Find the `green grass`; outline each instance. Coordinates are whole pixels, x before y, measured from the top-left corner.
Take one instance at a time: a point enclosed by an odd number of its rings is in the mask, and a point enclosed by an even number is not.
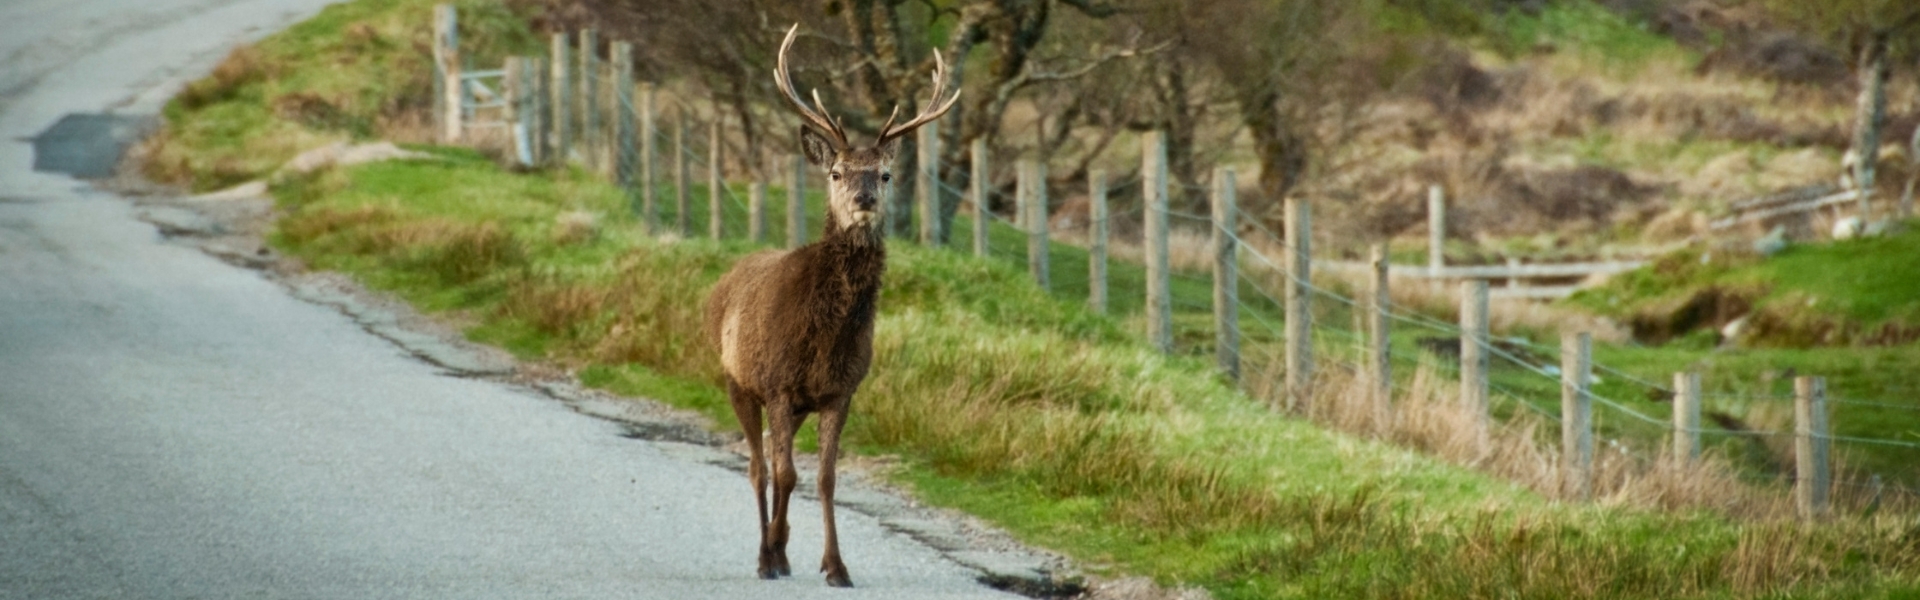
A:
[[[1690,66],[1697,58],[1670,39],[1652,32],[1647,24],[1617,13],[1589,0],[1562,0],[1548,3],[1536,15],[1524,10],[1511,9],[1496,17],[1486,40],[1496,50],[1509,56],[1524,54],[1544,44],[1575,53],[1584,61],[1601,66],[1615,73],[1629,73],[1654,60],[1677,59]]]
[[[208,77],[190,84],[164,109],[169,125],[144,172],[157,180],[190,185],[197,190],[217,189],[265,176],[299,152],[331,142],[379,137],[394,129],[415,126],[430,103],[433,89],[430,46],[432,4],[405,0],[368,0],[334,5],[274,36],[274,42],[237,49]],[[451,2],[459,12],[463,58],[470,65],[497,65],[508,55],[540,53],[542,46],[521,15],[497,1],[460,0]]]
[[[1100,568],[1207,587],[1221,598],[1396,596],[1451,597],[1509,591],[1518,597],[1710,597],[1749,589],[1815,597],[1887,592],[1902,584],[1875,569],[1910,570],[1891,549],[1847,544],[1860,568],[1813,588],[1771,579],[1742,584],[1729,567],[1759,560],[1799,576],[1834,553],[1784,558],[1740,546],[1757,528],[1706,515],[1670,515],[1550,504],[1516,487],[1401,450],[1334,434],[1273,413],[1216,380],[1204,359],[1152,354],[1119,320],[1088,314],[1074,301],[1039,291],[1014,265],[896,243],[876,341],[879,363],[857,402],[847,439],[857,453],[899,455],[908,466],[897,475],[932,502],[967,509]],[[709,351],[691,347],[634,361],[612,361],[622,334],[602,333],[638,318],[659,320],[645,334],[649,345],[687,344],[695,322],[668,306],[696,306],[704,289],[748,244],[700,240],[663,243],[628,233],[617,194],[593,194],[576,173],[553,177],[506,174],[467,152],[447,152],[439,162],[370,165],[281,188],[288,215],[278,244],[322,267],[340,268],[428,307],[476,317],[475,337],[503,344],[528,358],[580,365],[587,383],[665,400],[729,422]],[[507,232],[521,259],[471,279],[435,258],[444,245],[492,224]],[[608,211],[604,232],[590,241],[561,246],[545,240],[556,214],[581,209]],[[591,290],[595,307],[562,320],[570,290]],[[1822,538],[1809,547],[1843,543]]]
[[[1149,575],[1162,582],[1205,586],[1219,598],[1320,597],[1455,598],[1899,597],[1920,587],[1920,529],[1900,518],[1840,519],[1821,527],[1739,522],[1705,512],[1672,513],[1550,502],[1513,484],[1399,448],[1334,433],[1270,410],[1217,377],[1208,359],[1205,279],[1184,276],[1178,284],[1181,351],[1168,357],[1149,350],[1138,337],[1139,267],[1114,263],[1114,315],[1090,314],[1073,282],[1086,266],[1084,250],[1053,246],[1054,290],[1039,289],[1012,259],[980,260],[957,252],[895,243],[876,333],[876,368],[855,400],[846,442],[856,453],[899,456],[898,478],[931,502],[972,511],[1030,541],[1066,552],[1097,572]],[[469,325],[468,335],[526,358],[574,368],[588,384],[696,409],[727,429],[731,418],[718,387],[718,359],[700,336],[699,306],[708,288],[735,259],[759,248],[743,241],[649,237],[629,214],[628,197],[578,170],[510,173],[470,150],[431,149],[436,159],[370,165],[281,178],[273,188],[284,213],[272,242],[315,268],[337,270]],[[298,147],[309,140],[357,136],[352,120],[304,124],[250,110],[273,90],[361,76],[394,57],[368,56],[337,66],[358,23],[425,22],[425,3],[360,0],[261,43],[259,93],[234,93],[168,111],[171,136],[159,156],[198,187],[271,166],[219,166],[239,148]],[[518,40],[513,21],[473,19],[474,39]],[[562,226],[563,216],[580,211],[598,217],[589,233]],[[995,248],[1021,248],[1020,233],[996,227]],[[704,190],[695,187],[690,215],[696,229],[704,223]],[[751,542],[742,539],[740,576],[746,576]],[[1272,320],[1269,306],[1255,302],[1250,313]],[[1327,308],[1322,323],[1342,323],[1340,313]],[[729,223],[744,213],[728,202]],[[770,222],[785,222],[777,201]]]
[[[1642,269],[1615,277],[1602,287],[1581,292],[1567,302],[1672,338],[1658,347],[1633,345],[1597,349],[1598,360],[1661,382],[1680,369],[1702,371],[1709,395],[1739,396],[1708,403],[1708,407],[1739,415],[1758,413],[1775,417],[1767,425],[1776,430],[1791,424],[1777,421],[1787,410],[1792,387],[1785,378],[1763,384],[1763,372],[1826,376],[1830,396],[1838,400],[1830,411],[1836,434],[1920,443],[1920,412],[1913,400],[1920,392],[1909,365],[1920,364],[1920,344],[1907,341],[1886,345],[1887,333],[1920,329],[1920,274],[1911,269],[1912,257],[1920,254],[1920,234],[1910,222],[1903,231],[1885,236],[1826,243],[1796,244],[1771,259],[1747,252],[1691,248],[1675,252]],[[1686,305],[1714,293],[1740,298],[1748,307],[1749,331],[1735,347],[1719,347],[1713,321],[1688,318]],[[1909,482],[1920,481],[1915,449],[1842,443],[1843,459],[1855,468]]]
[[[1911,222],[1893,234],[1828,243],[1795,244],[1769,259],[1740,249],[1711,250],[1695,247],[1675,252],[1642,269],[1616,277],[1602,287],[1582,292],[1569,301],[1599,313],[1630,319],[1652,320],[1708,290],[1721,290],[1751,305],[1758,329],[1745,341],[1752,346],[1803,347],[1888,343],[1884,330],[1920,328],[1920,276],[1911,267],[1913,257],[1920,254],[1920,234]],[[1687,333],[1684,320],[1674,324],[1674,335]]]

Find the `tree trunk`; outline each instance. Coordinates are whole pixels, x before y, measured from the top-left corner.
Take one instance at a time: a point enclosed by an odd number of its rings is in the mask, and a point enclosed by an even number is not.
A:
[[[1883,31],[1872,34],[1862,50],[1857,71],[1860,83],[1853,140],[1854,165],[1852,174],[1859,191],[1859,216],[1864,222],[1871,219],[1869,204],[1873,189],[1881,132],[1885,119],[1885,84],[1889,75],[1887,63],[1888,34]]]
[[[1252,135],[1260,166],[1259,186],[1263,194],[1275,202],[1284,200],[1304,175],[1309,160],[1306,137],[1297,131],[1297,123],[1280,109],[1277,92],[1269,88],[1261,88],[1250,94],[1243,94],[1239,103],[1243,121]]]

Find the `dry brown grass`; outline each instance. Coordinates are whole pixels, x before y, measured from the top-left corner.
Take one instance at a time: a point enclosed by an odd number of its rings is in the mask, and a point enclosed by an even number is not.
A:
[[[618,273],[604,296],[605,332],[596,342],[589,336],[590,349],[586,358],[607,364],[640,363],[696,380],[719,383],[722,379],[717,352],[702,336],[703,311],[701,302],[711,284],[711,278],[702,273],[710,267],[701,261],[678,260],[671,246],[637,247],[621,259],[616,269]]]
[[[1324,426],[1414,449],[1452,463],[1479,470],[1519,484],[1546,497],[1570,501],[1591,500],[1602,505],[1666,511],[1703,510],[1751,521],[1787,520],[1795,516],[1794,506],[1784,487],[1773,483],[1756,484],[1743,481],[1731,461],[1711,453],[1692,461],[1675,460],[1666,450],[1636,450],[1606,439],[1597,440],[1587,497],[1577,496],[1559,452],[1558,425],[1526,412],[1492,424],[1484,442],[1478,434],[1482,422],[1458,400],[1459,384],[1426,367],[1418,369],[1408,384],[1395,390],[1389,408],[1375,402],[1362,380],[1343,366],[1323,366],[1316,371],[1314,401],[1302,416]],[[1829,492],[1836,510],[1849,515],[1881,510],[1901,514],[1920,514],[1920,499],[1889,488],[1862,487],[1863,478],[1841,474]],[[1278,356],[1254,356],[1247,372],[1248,393],[1276,404],[1283,398],[1284,375]],[[1790,440],[1776,439],[1772,451],[1791,457]],[[1756,557],[1794,562],[1791,557]]]
[[[385,255],[432,273],[446,284],[467,283],[524,263],[527,257],[525,247],[509,230],[494,222],[474,223],[445,218],[404,218],[393,210],[373,205],[349,210],[319,209],[306,211],[282,220],[280,235],[282,241],[296,245],[308,245],[334,252]]]

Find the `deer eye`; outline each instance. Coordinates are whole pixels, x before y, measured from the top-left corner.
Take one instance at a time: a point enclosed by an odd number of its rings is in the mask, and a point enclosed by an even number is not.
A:
[[[837,181],[841,178],[841,174],[837,172],[830,172],[829,175],[831,180]]]
[[[891,182],[891,173],[883,173],[881,177],[883,182]]]

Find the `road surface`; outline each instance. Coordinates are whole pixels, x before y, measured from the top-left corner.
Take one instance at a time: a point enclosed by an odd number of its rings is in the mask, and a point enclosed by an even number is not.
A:
[[[228,48],[314,14],[324,0],[11,0],[0,5],[0,598],[1008,598],[975,582],[977,574],[870,517],[841,510],[842,544],[858,589],[829,590],[810,567],[820,554],[817,504],[796,505],[792,579],[770,582],[753,579],[755,532],[749,488],[738,472],[674,455],[665,444],[622,438],[622,427],[510,384],[453,376],[375,334],[336,308],[299,299],[263,273],[234,267],[160,236],[129,201],[61,174],[33,172],[33,138],[70,113],[154,114],[180,83],[212,67]]]

